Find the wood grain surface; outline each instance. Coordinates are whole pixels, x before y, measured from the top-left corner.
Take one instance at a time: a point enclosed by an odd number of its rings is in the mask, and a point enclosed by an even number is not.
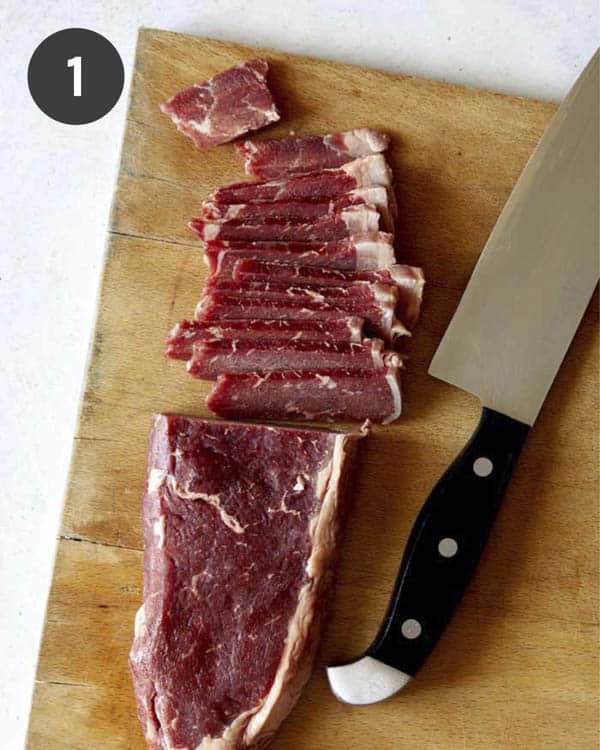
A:
[[[341,553],[335,598],[314,675],[273,745],[274,750],[455,750],[551,750],[592,750],[598,742],[597,471],[598,302],[593,300],[538,421],[531,434],[475,579],[443,639],[417,680],[395,698],[377,705],[353,708],[339,704],[328,691],[323,664],[359,654],[368,644],[381,618],[412,522],[433,483],[472,433],[480,407],[474,398],[426,375],[427,366],[502,205],[556,107],[547,104],[286,54],[153,30],[141,30],[98,309],[38,667],[27,745],[30,750],[141,750],[145,745],[137,720],[127,664],[135,611],[141,601],[142,531],[139,514],[145,471],[145,446],[152,412],[166,411],[205,416],[206,384],[188,378],[182,363],[164,359],[164,335],[175,321],[191,315],[206,274],[199,248],[185,225],[214,186],[244,178],[232,145],[199,152],[157,108],[173,92],[260,53],[270,61],[272,86],[282,108],[282,122],[259,134],[259,138],[369,126],[390,132],[399,207],[398,237],[403,261],[423,266],[428,280],[423,318],[413,339],[405,381],[405,414],[396,425],[379,429],[363,444],[352,513]]]

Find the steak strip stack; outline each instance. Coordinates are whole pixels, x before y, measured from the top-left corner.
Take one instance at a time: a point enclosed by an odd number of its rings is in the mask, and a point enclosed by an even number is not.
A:
[[[190,220],[190,227],[203,244],[210,275],[192,321],[182,321],[171,330],[167,340],[167,356],[185,360],[191,376],[215,382],[206,404],[214,413],[225,418],[297,419],[323,421],[370,419],[388,424],[399,416],[401,410],[400,381],[401,357],[396,350],[399,337],[409,336],[418,318],[424,281],[421,269],[396,263],[393,236],[396,207],[392,186],[392,172],[383,153],[390,141],[386,135],[366,129],[321,136],[295,136],[279,140],[246,142],[236,147],[250,176],[267,178],[217,188],[202,205],[200,217]]]

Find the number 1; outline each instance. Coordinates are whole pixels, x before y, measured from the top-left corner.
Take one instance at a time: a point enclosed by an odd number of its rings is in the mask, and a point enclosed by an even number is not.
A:
[[[82,59],[80,55],[67,60],[67,67],[74,68],[73,79],[73,96],[79,97],[82,96]]]

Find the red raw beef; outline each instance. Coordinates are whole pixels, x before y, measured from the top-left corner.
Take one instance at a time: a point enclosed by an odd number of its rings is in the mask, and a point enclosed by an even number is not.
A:
[[[383,155],[378,154],[354,160],[338,168],[294,176],[281,180],[236,183],[216,189],[211,195],[211,199],[219,203],[232,203],[237,204],[261,201],[300,200],[322,201],[337,197],[358,188],[363,188],[375,185],[390,186],[392,179],[391,171]]]
[[[331,341],[291,341],[269,340],[263,341],[229,340],[203,341],[194,345],[192,357],[187,364],[187,371],[194,377],[206,380],[215,380],[221,373],[268,372],[283,370],[317,370],[334,368],[339,369],[358,370],[388,366],[399,366],[400,357],[394,352],[384,352],[384,343],[381,339],[371,338],[358,343]]]
[[[147,485],[141,508],[144,528],[144,562],[143,603],[135,618],[135,633],[130,660],[139,718],[150,750],[217,748],[232,750],[265,747],[297,699],[310,673],[331,586],[333,558],[345,513],[344,502],[352,460],[360,434],[208,420],[158,414],[149,439]],[[138,744],[130,737],[127,748]]]
[[[367,331],[391,342],[396,336],[408,335],[408,331],[396,317],[394,312],[395,304],[391,301],[363,298],[331,298],[331,302],[319,302],[302,299],[266,299],[264,295],[237,295],[209,290],[198,303],[195,313],[195,319],[200,322],[226,321],[232,319],[309,319],[325,321],[347,316],[363,317]]]
[[[250,260],[238,260],[231,271],[232,279],[241,282],[270,282],[288,284],[305,284],[322,286],[363,283],[382,283],[395,285],[398,291],[397,313],[408,328],[414,327],[419,315],[425,281],[422,269],[408,265],[396,264],[384,269],[373,271],[348,271],[299,265],[288,265]]]
[[[293,173],[303,173],[340,166],[353,159],[384,151],[388,147],[389,138],[386,134],[365,128],[323,135],[292,136],[278,140],[246,141],[236,145],[236,149],[245,162],[245,170],[248,175],[261,179],[273,179]]]
[[[300,242],[243,242],[207,241],[204,248],[206,260],[212,273],[229,274],[235,262],[241,259],[258,259],[285,264],[297,264],[350,270],[361,269],[367,270],[384,268],[396,262],[390,234],[380,232],[354,236],[337,241],[304,243]]]
[[[365,419],[386,424],[398,418],[401,412],[401,398],[399,372],[397,367],[377,369],[373,368],[365,370],[281,371],[269,373],[223,374],[218,377],[206,401],[208,408],[217,415],[226,418],[325,421],[350,420],[361,421]]]
[[[281,119],[266,81],[268,63],[262,59],[255,59],[222,72],[210,79],[180,92],[161,105],[161,110],[171,118],[179,130],[192,139],[198,147],[212,146],[230,141],[251,130],[256,130]]]
[[[202,219],[206,221],[234,222],[253,224],[272,223],[311,223],[329,217],[350,206],[369,204],[380,212],[384,227],[391,231],[393,227],[393,219],[392,210],[396,208],[392,198],[393,193],[381,185],[368,188],[358,189],[331,200],[318,202],[310,201],[270,201],[242,204],[230,204],[204,201],[201,211]]]
[[[380,213],[372,206],[358,205],[349,207],[312,223],[262,223],[252,224],[235,221],[209,222],[193,218],[188,224],[200,240],[207,241],[219,239],[223,240],[252,241],[293,241],[297,242],[328,241],[369,232],[376,232],[379,228]]]
[[[392,284],[376,284],[364,283],[350,284],[343,286],[312,286],[304,284],[290,285],[285,283],[258,281],[237,282],[232,279],[222,279],[217,276],[209,280],[206,286],[208,293],[214,292],[235,296],[244,300],[254,297],[258,297],[263,301],[300,302],[308,301],[312,302],[337,304],[339,300],[350,301],[360,304],[364,302],[372,304],[396,305],[398,295],[397,288]]]
[[[167,357],[185,360],[192,356],[192,346],[199,341],[225,340],[264,340],[276,339],[287,341],[317,341],[328,340],[354,342],[361,342],[363,338],[363,322],[362,318],[349,316],[324,322],[316,320],[229,320],[223,323],[203,323],[185,320],[176,324],[170,332],[167,339]]]

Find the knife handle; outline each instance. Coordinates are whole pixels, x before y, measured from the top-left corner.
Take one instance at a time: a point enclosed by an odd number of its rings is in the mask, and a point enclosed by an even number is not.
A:
[[[385,619],[375,640],[368,650],[368,654],[410,675],[415,675],[441,636],[477,565],[515,464],[529,430],[529,426],[490,409],[484,407],[478,427],[467,445],[437,483],[419,514],[410,535]]]

